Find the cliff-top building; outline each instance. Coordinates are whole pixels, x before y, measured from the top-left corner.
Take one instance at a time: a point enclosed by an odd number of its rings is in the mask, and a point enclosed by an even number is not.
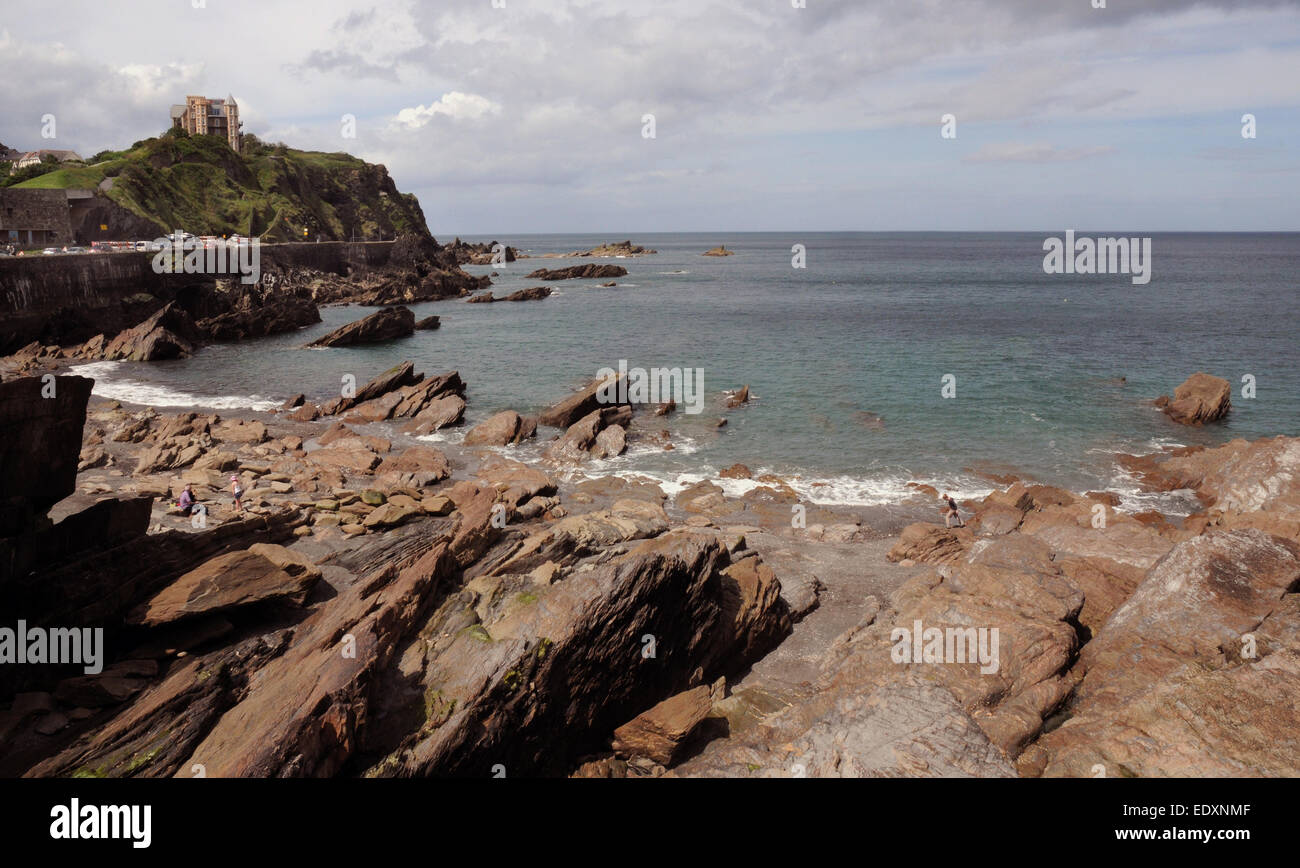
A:
[[[240,124],[237,104],[231,95],[224,99],[211,99],[201,96],[187,95],[185,105],[172,105],[171,116],[173,127],[184,129],[191,135],[203,134],[224,136],[231,147],[236,153],[240,152]]]

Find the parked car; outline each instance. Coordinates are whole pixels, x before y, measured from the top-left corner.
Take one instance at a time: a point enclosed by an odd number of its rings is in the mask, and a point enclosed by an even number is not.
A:
[[[53,247],[47,247],[42,252],[43,255],[57,255],[61,253],[60,249]]]

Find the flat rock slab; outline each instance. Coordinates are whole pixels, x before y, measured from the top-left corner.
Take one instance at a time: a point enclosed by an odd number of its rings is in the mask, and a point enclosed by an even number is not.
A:
[[[128,616],[128,623],[152,627],[198,616],[220,613],[257,603],[278,599],[301,605],[321,576],[321,571],[303,556],[280,546],[259,544],[247,550],[228,553],[211,559],[182,576]]]

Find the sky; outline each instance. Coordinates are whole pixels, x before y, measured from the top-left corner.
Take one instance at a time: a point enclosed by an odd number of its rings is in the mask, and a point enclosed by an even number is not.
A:
[[[236,97],[246,132],[297,148],[346,152],[387,165],[400,190],[417,193],[434,236],[588,232],[624,237],[638,232],[899,230],[1300,231],[1300,0],[489,0],[312,0],[131,0],[121,4],[64,0],[57,9],[5,0],[0,21],[0,141],[9,147],[73,149],[86,157],[160,133],[186,94]],[[1245,114],[1254,118],[1254,137],[1243,136]]]

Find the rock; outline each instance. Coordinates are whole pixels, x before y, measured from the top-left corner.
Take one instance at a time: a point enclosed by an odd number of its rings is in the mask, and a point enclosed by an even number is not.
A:
[[[468,431],[463,441],[464,445],[478,445],[501,446],[518,443],[535,435],[536,424],[530,417],[523,417],[513,411],[507,410],[494,415]]]
[[[600,431],[590,452],[593,458],[602,459],[620,456],[626,449],[626,431],[621,425],[613,424]]]
[[[754,476],[747,466],[737,463],[725,469],[718,474],[720,478],[739,479],[750,479]]]
[[[441,495],[436,495],[423,498],[420,503],[422,509],[426,514],[438,516],[449,515],[454,509],[454,504],[448,497]]]
[[[1172,400],[1163,407],[1163,411],[1178,423],[1189,425],[1198,425],[1218,420],[1225,416],[1230,410],[1231,386],[1227,380],[1198,371],[1177,387]]]
[[[319,569],[299,555],[279,546],[261,545],[249,549],[218,556],[185,574],[128,615],[129,624],[152,627],[202,615],[220,614],[256,603],[272,600],[283,600],[300,606],[321,576]]]
[[[1295,707],[1268,699],[1271,691],[1286,693],[1300,663],[1294,646],[1262,647],[1263,659],[1242,658],[1250,644],[1242,638],[1279,615],[1292,615],[1284,598],[1300,579],[1300,546],[1254,530],[1207,533],[1178,544],[1143,579],[1131,597],[1109,619],[1079,656],[1086,673],[1076,690],[1071,719],[1039,740],[1033,762],[1047,776],[1091,774],[1095,764],[1104,765],[1107,776],[1260,775],[1281,774],[1300,763],[1300,752],[1291,736],[1298,717]],[[1251,710],[1244,724],[1241,709]]]
[[[362,448],[321,448],[308,453],[306,459],[313,464],[335,468],[345,471],[356,473],[368,473],[376,468],[381,462],[381,458],[373,452]]]
[[[438,450],[428,446],[418,445],[407,448],[399,455],[387,458],[378,467],[375,472],[385,484],[392,488],[407,487],[418,489],[446,479],[451,475],[451,467],[445,455]]]
[[[589,264],[559,269],[538,269],[526,275],[530,279],[539,279],[551,281],[579,278],[595,278],[600,279],[621,277],[627,274],[627,269],[621,266]]]
[[[945,528],[926,523],[913,523],[904,529],[898,541],[887,555],[888,560],[896,562],[908,559],[914,562],[940,564],[951,563],[962,558],[975,539],[967,528]]]
[[[321,408],[314,403],[308,402],[287,415],[287,418],[293,421],[304,422],[309,422],[314,421],[320,417],[321,413]]]
[[[466,303],[492,303],[496,301],[491,291],[475,295],[465,300]]]
[[[729,408],[735,408],[748,403],[750,397],[748,384],[728,397],[725,405]]]
[[[626,434],[625,427],[631,420],[631,409],[627,406],[607,406],[593,411],[580,419],[568,428],[563,436],[553,443],[546,452],[546,459],[559,463],[578,463],[589,457],[600,458],[612,457],[621,454],[626,448]]]
[[[370,506],[380,506],[386,502],[386,498],[384,494],[378,491],[368,489],[361,492],[361,501]]]
[[[341,397],[322,407],[322,415],[336,415],[352,407],[365,402],[396,389],[421,382],[423,376],[414,373],[414,367],[412,361],[405,361],[375,377],[350,397]]]
[[[189,357],[193,353],[198,335],[198,330],[187,313],[173,303],[169,303],[141,323],[119,334],[110,341],[103,351],[102,357],[106,360],[155,361]]]
[[[360,320],[347,324],[308,344],[313,347],[333,347],[353,345],[361,343],[376,343],[410,335],[415,331],[415,316],[411,310],[403,306],[397,306],[382,309]]]
[[[781,595],[790,611],[792,622],[797,623],[819,607],[821,593],[826,590],[825,586],[815,575],[786,575],[781,577]]]
[[[549,287],[539,286],[516,291],[500,300],[511,302],[516,302],[536,300],[541,300],[550,296],[553,290]]]
[[[109,666],[100,674],[74,677],[60,682],[55,692],[56,699],[65,704],[92,708],[119,704],[133,697],[148,685],[148,681],[158,673],[158,664],[152,660],[128,660]]]
[[[96,447],[88,447],[81,450],[77,467],[79,473],[89,469],[92,469],[104,466],[109,463],[109,456],[102,448]]]
[[[417,321],[414,325],[415,331],[426,330],[434,330],[440,328],[440,316],[432,315]]]
[[[597,410],[617,405],[619,375],[615,374],[605,379],[595,381],[539,414],[537,424],[567,429],[579,420]]]
[[[624,757],[644,757],[665,766],[671,765],[679,749],[709,713],[715,702],[720,701],[725,693],[725,679],[719,679],[713,686],[701,685],[666,699],[616,729],[612,745],[614,751]]]
[[[734,251],[730,251],[725,248],[725,245],[721,245],[705,252],[701,255],[708,256],[712,256],[716,257],[721,256],[729,256],[734,255]]]
[[[264,423],[254,420],[232,420],[218,425],[213,429],[212,433],[216,440],[246,444],[255,444],[265,442],[269,437]]]
[[[15,534],[37,515],[43,516],[53,505],[75,491],[86,407],[93,381],[82,377],[58,376],[53,381],[53,397],[48,397],[47,381],[36,377],[10,380],[0,384],[0,425],[4,433],[0,440],[0,537]],[[0,586],[6,575],[4,568],[0,566]]]
[[[411,422],[402,428],[402,433],[418,436],[434,432],[461,422],[466,406],[464,399],[456,395],[448,395],[433,400],[413,418]]]
[[[383,527],[391,527],[399,525],[412,516],[422,514],[422,510],[415,506],[392,503],[387,503],[370,512],[361,523],[364,528]]]
[[[546,254],[546,258],[595,257],[599,258],[632,257],[655,254],[657,251],[633,244],[629,239],[619,242],[604,243],[586,251],[576,251],[565,254]]]

